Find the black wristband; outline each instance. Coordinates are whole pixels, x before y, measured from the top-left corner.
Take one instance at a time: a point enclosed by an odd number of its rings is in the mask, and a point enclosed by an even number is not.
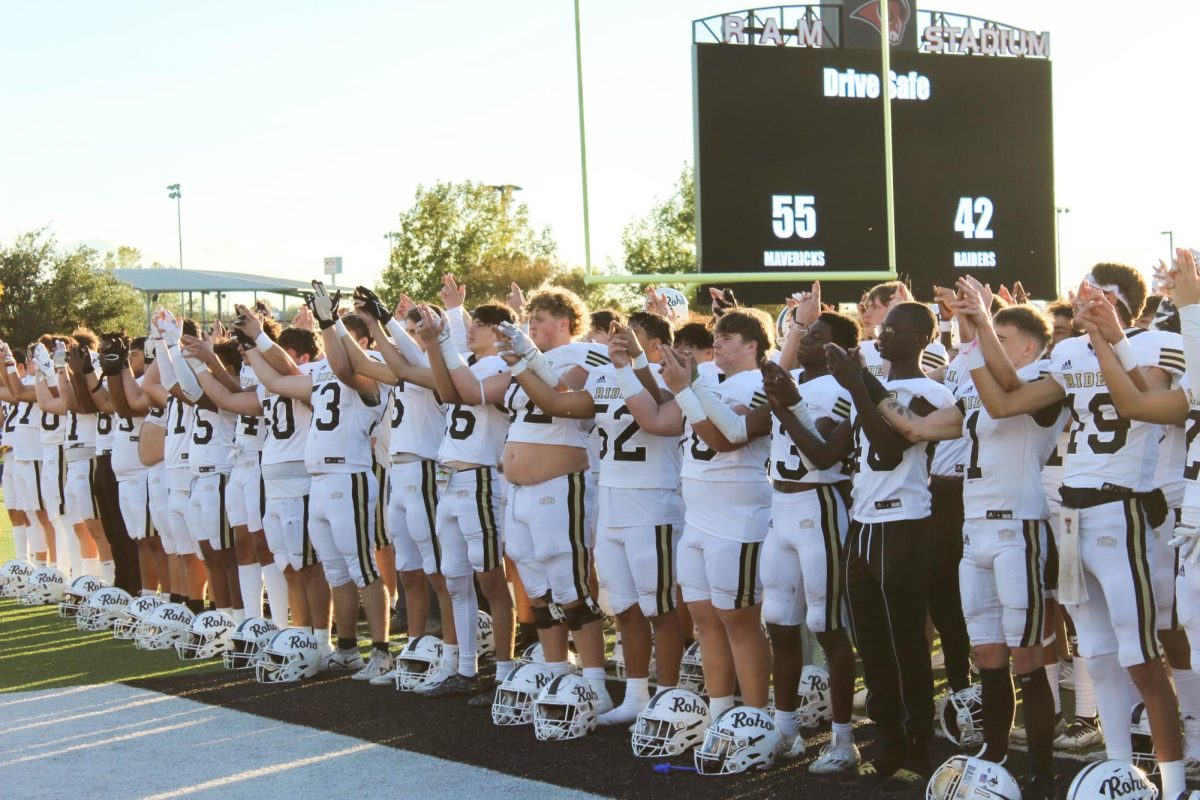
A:
[[[325,330],[332,327],[336,324],[336,320],[318,320],[318,324],[321,330]]]

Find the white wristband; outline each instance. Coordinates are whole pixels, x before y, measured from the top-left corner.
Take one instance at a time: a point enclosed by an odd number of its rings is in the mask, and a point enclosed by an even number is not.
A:
[[[689,423],[694,425],[699,422],[707,420],[707,416],[703,409],[701,402],[690,386],[675,395],[675,400],[686,417]]]
[[[939,320],[939,328],[940,332],[945,333],[951,333],[951,320]]]
[[[334,324],[334,328],[338,336],[349,336],[349,333],[345,327],[341,318],[339,317]]]
[[[448,370],[453,370],[457,368],[469,366],[463,358],[456,345],[452,336],[438,342],[438,347]]]
[[[1120,363],[1123,370],[1128,372],[1138,367],[1137,359],[1132,350],[1131,344],[1127,338],[1124,337],[1112,347]]]
[[[644,387],[631,366],[627,365],[615,370],[616,378],[624,400],[626,400],[639,394],[644,391]]]
[[[260,333],[256,336],[255,341],[256,346],[261,350],[267,350],[276,345],[264,331],[260,331]]]
[[[805,429],[812,433],[816,434],[816,425],[807,410],[806,404],[802,399],[788,409],[796,418]]]
[[[964,365],[967,371],[983,368],[986,364],[982,346],[977,345],[966,352],[964,359]]]
[[[648,368],[649,362],[647,357],[643,351],[635,357],[632,362],[632,369],[643,369]]]
[[[514,378],[516,377],[527,369],[528,365],[527,361],[524,359],[520,359],[510,367],[510,375]]]

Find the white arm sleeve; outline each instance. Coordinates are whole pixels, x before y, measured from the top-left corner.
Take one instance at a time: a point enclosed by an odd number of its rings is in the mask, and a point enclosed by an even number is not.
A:
[[[692,387],[707,417],[730,442],[736,444],[748,441],[747,425],[745,416],[739,414],[716,397],[709,386],[698,381]]]
[[[166,344],[162,339],[154,340],[156,360],[159,366],[160,381],[162,385],[168,392],[178,384],[178,382],[171,356]]]
[[[467,331],[470,319],[463,307],[459,307],[459,309],[450,311],[446,314],[452,343],[459,354],[468,352],[467,343]]]
[[[411,364],[415,366],[429,366],[428,358],[417,343],[411,337],[402,323],[394,318],[387,323],[387,328],[402,356]]]
[[[1179,309],[1181,324],[1181,330],[1186,367],[1189,372],[1200,371],[1200,304],[1192,304]]]
[[[189,401],[196,402],[204,393],[187,360],[181,356],[177,346],[172,346],[169,350],[176,369],[176,375],[180,389]]]

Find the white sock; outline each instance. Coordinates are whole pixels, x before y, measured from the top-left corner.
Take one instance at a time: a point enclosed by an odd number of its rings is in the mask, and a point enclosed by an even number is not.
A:
[[[281,629],[287,627],[289,607],[287,581],[277,564],[273,563],[261,566],[261,574],[270,606],[272,622]]]
[[[245,609],[234,608],[231,615],[235,625],[239,625],[246,620],[246,614]]]
[[[656,686],[655,696],[664,692],[672,690],[678,687],[676,686],[668,686],[660,684]]]
[[[626,683],[626,689],[622,705],[624,706],[637,708],[639,711],[647,705],[650,699],[648,678],[627,678]]]
[[[1189,716],[1200,719],[1200,674],[1194,666],[1192,670],[1175,670],[1173,674],[1181,717]]]
[[[1162,782],[1162,797],[1170,799],[1182,796],[1186,789],[1185,762],[1181,760],[1169,762],[1159,762],[1158,765]]]
[[[70,574],[72,566],[71,561],[71,541],[78,549],[78,541],[72,530],[69,534],[61,516],[51,516],[51,522],[56,548],[56,564],[58,569],[65,574]]]
[[[87,558],[81,560],[81,575],[88,575],[96,577],[102,577],[102,570],[99,558]]]
[[[1127,672],[1120,664],[1116,652],[1089,658],[1089,672],[1095,684],[1097,706],[1101,721],[1108,759],[1132,761],[1132,740],[1130,714],[1134,701],[1130,693]]]
[[[87,574],[95,576],[95,572],[86,571],[85,561],[81,551],[81,544],[72,524],[64,526],[64,535],[67,547],[67,556],[72,578]]]
[[[571,671],[571,667],[568,661],[563,661],[559,662],[547,662],[546,667],[550,670],[552,677],[556,677],[567,674]]]
[[[243,610],[248,616],[262,617],[263,578],[261,565],[254,563],[246,565],[239,564],[237,568],[239,578],[241,598],[243,603]]]
[[[1091,676],[1087,658],[1077,655],[1074,660],[1075,702],[1075,713],[1077,717],[1091,720],[1095,718],[1097,713],[1095,690]]]
[[[100,578],[106,583],[111,585],[115,580],[115,562],[111,560],[100,561]]]
[[[455,666],[458,672],[466,677],[474,676],[477,671],[476,657],[477,645],[476,635],[478,612],[478,600],[474,585],[473,576],[460,576],[458,577],[446,577],[447,590],[451,598],[454,627],[456,632],[463,632],[459,637],[458,662]]]
[[[39,553],[48,553],[47,549],[46,530],[36,516],[33,516],[31,522],[26,528],[27,539],[31,560],[37,561],[33,556]],[[42,559],[42,564],[44,565],[45,559]]]
[[[29,540],[26,526],[13,524],[12,529],[15,553],[13,557],[19,560],[29,560],[31,554],[29,550]]]
[[[330,649],[330,629],[316,629],[315,626],[312,630],[314,637],[317,641],[319,646],[322,650],[326,650]]]
[[[510,675],[513,669],[513,661],[498,661],[496,664],[496,683],[502,683]]]
[[[460,645],[443,645],[443,653],[440,668],[448,672],[456,672],[458,665],[458,657],[460,649]]]
[[[798,725],[794,711],[787,711],[776,709],[774,713],[774,720],[776,727],[781,735],[793,737],[797,736],[799,732]]]
[[[726,711],[735,706],[734,696],[725,696],[723,697],[714,697],[709,699],[710,718],[714,721]]]
[[[853,745],[854,739],[852,723],[839,723],[833,722],[832,727],[833,745]]]
[[[1055,714],[1061,713],[1061,699],[1059,683],[1061,668],[1061,662],[1053,662],[1055,663],[1045,665],[1045,668],[1054,704]]]

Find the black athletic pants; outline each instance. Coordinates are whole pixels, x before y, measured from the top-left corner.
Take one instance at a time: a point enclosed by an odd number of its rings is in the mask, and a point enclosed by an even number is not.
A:
[[[872,523],[851,522],[846,545],[845,573],[853,640],[863,662],[868,716],[878,724],[884,739],[894,742],[905,737],[915,742],[926,742],[933,734],[932,673],[925,635],[928,588],[934,539],[928,519]]]
[[[94,491],[102,525],[113,555],[115,570],[114,584],[136,598],[142,588],[137,543],[129,537],[119,506],[117,481],[111,466],[111,453],[96,456]]]
[[[959,568],[963,553],[963,519],[962,481],[933,477],[931,481],[932,504],[929,530],[934,537],[928,601],[929,616],[940,637],[947,680],[952,690],[959,691],[970,686],[970,644],[964,617],[959,584]]]

